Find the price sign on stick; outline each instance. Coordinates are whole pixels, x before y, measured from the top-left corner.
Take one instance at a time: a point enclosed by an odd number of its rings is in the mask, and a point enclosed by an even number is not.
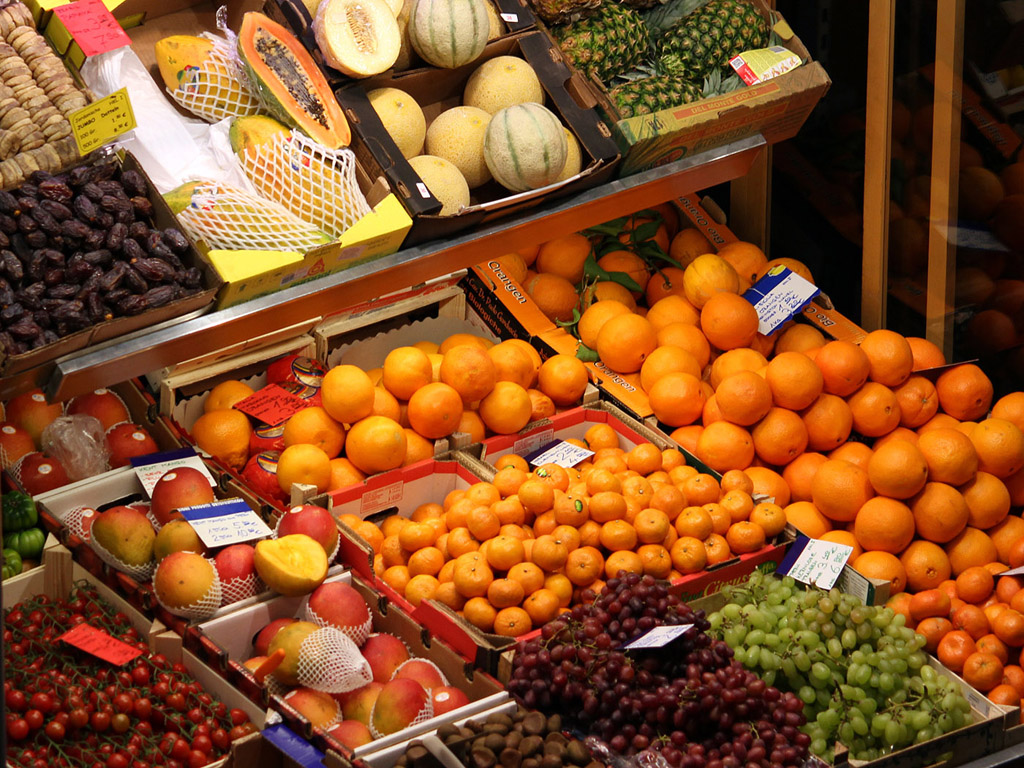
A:
[[[212,548],[270,537],[273,533],[263,520],[241,499],[228,499],[220,501],[180,509],[181,514],[191,525],[207,547]]]
[[[808,538],[800,534],[775,572],[780,575],[788,575],[800,582],[823,589],[831,589],[842,572],[853,549],[848,545]]]
[[[80,153],[84,155],[111,142],[119,136],[135,128],[136,122],[126,88],[123,88],[70,114],[69,118],[74,138]]]
[[[141,655],[142,651],[116,638],[101,630],[86,623],[77,625],[58,637],[58,639],[112,664],[121,666]]]

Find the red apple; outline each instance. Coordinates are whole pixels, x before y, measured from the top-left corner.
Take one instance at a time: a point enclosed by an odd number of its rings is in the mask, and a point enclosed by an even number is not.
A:
[[[223,548],[214,558],[214,564],[222,583],[230,580],[247,578],[255,574],[254,557],[254,547],[246,543],[239,543]]]
[[[41,445],[41,435],[46,426],[62,415],[63,409],[60,403],[49,405],[41,389],[35,389],[17,396],[8,401],[6,408],[6,420],[28,432],[37,448]]]
[[[275,426],[263,424],[256,424],[250,436],[250,457],[265,451],[283,451],[285,447],[283,438],[285,422]]]
[[[287,495],[283,493],[277,479],[277,466],[280,452],[267,450],[251,456],[241,473],[243,481],[256,493],[271,501],[284,503],[287,499]]]
[[[403,678],[414,679],[429,691],[434,688],[443,686],[446,682],[439,668],[431,661],[420,658],[413,658],[405,662],[395,671],[393,679]]]
[[[372,681],[361,687],[344,693],[332,694],[341,707],[343,718],[351,720],[356,720],[368,725],[373,707],[380,692],[384,686],[381,682]]]
[[[373,737],[367,725],[355,720],[344,720],[328,730],[329,735],[349,750],[353,750],[373,741]]]
[[[294,506],[281,517],[278,527],[278,537],[294,534],[306,534],[321,544],[328,556],[332,555],[337,547],[340,535],[335,521],[330,512],[322,507],[311,505]]]
[[[348,584],[340,582],[329,582],[319,586],[310,595],[308,606],[322,621],[336,627],[350,636],[357,643],[365,638],[364,629],[371,617],[369,609],[365,601],[358,591]]]
[[[110,453],[110,468],[116,468],[130,465],[130,458],[148,455],[158,451],[159,447],[147,430],[140,426],[129,422],[124,422],[107,429],[106,438]]]
[[[151,510],[155,519],[162,525],[173,517],[180,516],[176,509],[209,503],[215,500],[214,493],[207,477],[200,471],[191,467],[177,467],[167,472],[156,482],[151,497]]]
[[[471,699],[460,689],[453,686],[439,686],[431,690],[431,696],[433,704],[434,715],[440,715],[451,711],[469,703]]]
[[[260,656],[264,656],[268,655],[268,648],[274,637],[281,628],[297,621],[295,617],[286,617],[273,620],[262,629],[257,634],[254,640],[254,655]]]
[[[22,486],[28,494],[34,496],[68,484],[70,480],[60,462],[46,456],[40,452],[34,452],[24,455],[16,469],[16,473]]]
[[[361,651],[364,657],[370,665],[374,681],[385,683],[391,680],[396,669],[410,657],[408,649],[404,643],[396,636],[385,633],[376,633],[371,635],[362,646]]]
[[[68,403],[66,411],[67,415],[82,414],[90,415],[99,420],[104,431],[122,422],[130,421],[131,417],[122,399],[114,392],[105,388],[101,388],[85,394],[73,397]]]
[[[326,373],[324,366],[315,359],[297,355],[289,355],[276,360],[267,367],[267,384],[278,384],[286,382],[293,382],[319,388],[323,377]]]
[[[11,466],[24,456],[35,451],[36,447],[31,435],[24,429],[14,424],[4,421],[0,426],[0,467],[6,468]]]

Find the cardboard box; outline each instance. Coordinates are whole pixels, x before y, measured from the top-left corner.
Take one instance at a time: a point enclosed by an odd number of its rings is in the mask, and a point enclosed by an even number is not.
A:
[[[436,239],[539,205],[545,200],[586,189],[610,179],[618,159],[618,152],[607,127],[593,108],[581,106],[573,97],[567,84],[573,77],[546,35],[535,31],[518,33],[491,41],[476,61],[452,70],[430,68],[382,75],[338,90],[336,94],[353,128],[352,147],[361,163],[375,176],[385,176],[415,219],[405,245]],[[379,87],[394,87],[409,93],[423,109],[428,123],[441,112],[460,104],[465,83],[472,72],[483,62],[501,55],[513,55],[526,59],[536,72],[548,96],[548,105],[574,134],[581,145],[583,169],[575,177],[535,190],[514,194],[492,181],[472,191],[471,205],[453,216],[438,216],[441,207],[400,152],[367,99],[366,92]]]
[[[811,60],[806,48],[785,22],[777,22],[775,29],[783,39],[783,45],[802,58],[803,65],[780,76],[754,86],[743,86],[729,93],[654,113],[622,119],[609,99],[605,85],[595,78],[585,81],[595,102],[608,117],[622,154],[619,176],[625,176],[656,167],[757,134],[771,144],[793,137],[798,132],[814,107],[827,91],[831,82],[821,64]],[[762,0],[756,0],[764,16],[769,16],[769,5]]]
[[[151,330],[154,326],[169,320],[179,320],[192,313],[200,312],[211,305],[222,281],[208,262],[190,242],[188,250],[178,256],[186,267],[198,267],[202,273],[202,283],[198,292],[175,300],[161,307],[148,310],[133,316],[122,316],[95,324],[65,336],[54,342],[20,354],[9,354],[0,347],[0,376],[10,376],[55,360],[68,354],[111,339],[118,338],[142,329]],[[130,153],[118,153],[122,169],[138,171],[146,178],[148,190],[147,196],[153,207],[154,227],[161,229],[179,226],[164,199],[156,190],[145,171]]]
[[[444,723],[489,711],[509,701],[509,696],[491,676],[466,668],[464,659],[437,638],[425,633],[419,623],[399,607],[380,597],[367,582],[349,572],[330,577],[331,581],[349,583],[362,594],[370,610],[374,631],[394,634],[406,643],[412,656],[425,658],[436,663],[451,685],[458,687],[469,696],[471,703],[451,712],[409,727],[352,751],[344,747],[321,729],[316,728],[283,699],[283,690],[271,691],[268,686],[261,685],[241,663],[253,655],[253,638],[269,622],[278,618],[304,616],[307,597],[296,598],[276,597],[191,627],[185,637],[186,647],[210,663],[257,703],[267,703],[284,718],[291,728],[321,749],[329,749],[353,759],[405,743],[410,739],[431,733]]]
[[[515,278],[507,274],[499,261],[492,259],[480,263],[471,268],[461,283],[468,302],[496,336],[503,339],[522,339],[532,343],[537,336],[557,329],[556,325],[544,314]]]

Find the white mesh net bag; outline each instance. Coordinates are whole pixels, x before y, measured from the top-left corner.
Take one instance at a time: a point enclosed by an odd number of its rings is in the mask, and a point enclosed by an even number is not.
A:
[[[340,533],[331,552],[327,552],[327,560],[329,568],[334,561],[340,547]],[[291,507],[284,514],[278,517],[274,529],[274,534],[273,538],[277,539],[281,537],[279,530],[282,521],[289,512],[300,507]],[[326,626],[326,622],[316,621],[320,626]],[[361,644],[361,641],[357,641],[357,644]],[[314,621],[312,618],[310,621]]]
[[[310,606],[307,601],[305,612],[305,619],[321,627],[333,627],[348,636],[357,646],[361,646],[372,632],[372,617],[368,615],[366,621],[357,626],[338,627],[320,616]]]
[[[392,675],[392,680],[401,677],[400,673],[402,669],[411,665],[414,668],[418,666],[426,666],[433,669],[437,674],[441,681],[441,685],[447,686],[449,684],[446,676],[440,668],[434,662],[424,658],[412,657],[401,663],[394,671]]]
[[[324,627],[309,634],[300,644],[297,675],[300,685],[329,693],[343,693],[363,686],[372,681],[371,667],[350,637],[334,627]]]
[[[266,586],[256,573],[248,576],[230,579],[225,581],[221,581],[221,607],[255,596],[265,590]]]
[[[433,705],[431,697],[428,692],[425,698],[424,704],[416,715],[405,727],[411,727],[427,720],[433,717]],[[371,710],[369,718],[369,729],[374,739],[381,738],[387,734],[380,731],[376,728],[374,714],[379,699],[374,704]]]
[[[216,568],[211,560],[207,559],[213,571],[213,579],[207,590],[200,598],[185,606],[179,606],[169,603],[166,596],[162,596],[158,587],[156,576],[160,568],[158,563],[154,572],[153,590],[158,602],[170,613],[192,620],[201,620],[211,617],[221,605],[221,583]]]
[[[61,523],[67,528],[72,535],[76,536],[84,541],[89,541],[91,538],[91,525],[98,513],[94,508],[82,506],[80,507],[74,507],[64,513],[61,519]]]
[[[131,576],[137,583],[145,583],[150,580],[156,566],[155,560],[139,565],[127,563],[114,555],[101,544],[90,536],[89,543],[94,552],[106,563],[112,567]]]
[[[331,150],[294,130],[289,137],[279,134],[269,141],[239,154],[238,158],[246,174],[261,195],[279,203],[295,215],[337,238],[371,210],[357,183],[355,154],[348,149]]]
[[[304,251],[332,242],[333,238],[318,229],[312,224],[299,218],[278,203],[244,191],[223,182],[202,181],[195,184],[189,205],[177,215],[182,225],[193,238],[203,240],[212,249],[243,250],[290,250]]]
[[[218,26],[226,37],[220,37],[206,31],[198,36],[209,41],[212,45],[209,55],[198,67],[185,69],[177,88],[168,92],[173,100],[187,110],[211,123],[216,123],[225,118],[257,114],[262,111],[259,99],[252,90],[236,51],[236,37],[226,26],[226,8],[222,7],[217,14]]]

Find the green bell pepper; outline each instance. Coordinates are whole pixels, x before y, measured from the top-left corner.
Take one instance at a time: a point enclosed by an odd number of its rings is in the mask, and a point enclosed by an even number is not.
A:
[[[3,495],[0,501],[2,505],[2,517],[3,531],[8,532],[19,531],[34,527],[38,520],[38,513],[34,502],[30,495],[17,491],[12,491]]]
[[[25,530],[3,533],[3,547],[17,552],[22,559],[38,559],[43,549],[45,538],[45,532],[38,528],[30,528]]]
[[[5,580],[13,576],[20,574],[22,570],[22,560],[18,552],[12,549],[3,548],[2,553],[2,579]]]

